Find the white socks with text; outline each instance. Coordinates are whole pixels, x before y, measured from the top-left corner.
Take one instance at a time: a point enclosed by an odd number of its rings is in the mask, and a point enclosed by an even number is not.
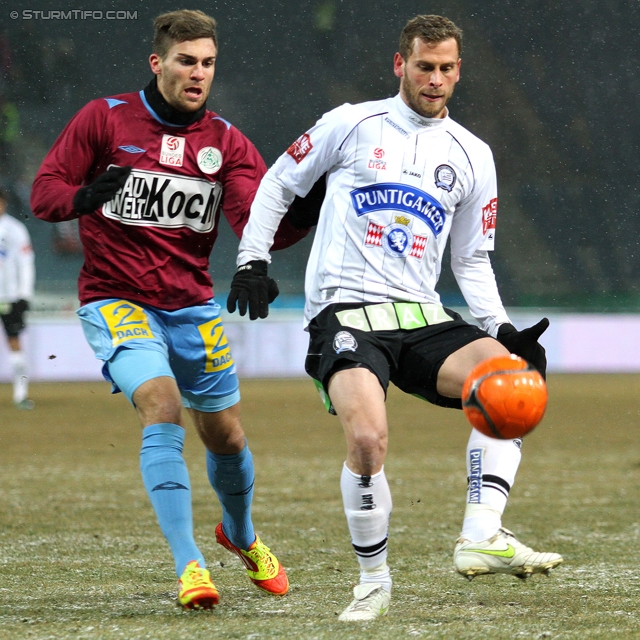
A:
[[[467,502],[461,536],[474,542],[479,542],[490,538],[501,528],[501,519],[521,458],[522,439],[508,440],[500,440],[486,436],[473,429],[467,445],[467,462],[468,484]]]
[[[361,569],[360,583],[380,583],[386,591],[391,591],[392,582],[389,569],[386,563],[389,520],[392,509],[391,493],[383,470],[372,476],[360,475],[352,472],[345,463],[341,475],[341,488],[345,512],[353,546]]]

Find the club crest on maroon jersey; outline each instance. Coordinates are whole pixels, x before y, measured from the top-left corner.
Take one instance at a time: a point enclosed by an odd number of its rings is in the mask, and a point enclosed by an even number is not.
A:
[[[210,174],[218,173],[222,165],[222,153],[215,147],[207,146],[199,150],[197,157],[197,162],[198,166],[203,173]]]

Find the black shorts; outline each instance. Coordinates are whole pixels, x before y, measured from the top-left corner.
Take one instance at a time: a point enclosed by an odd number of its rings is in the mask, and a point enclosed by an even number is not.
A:
[[[6,313],[0,314],[6,333],[8,337],[18,337],[21,332],[25,329],[24,315],[26,310],[24,301],[20,301],[11,303],[10,308]]]
[[[437,380],[440,367],[448,356],[477,339],[490,337],[485,331],[464,321],[456,312],[436,304],[403,303],[357,304],[333,304],[323,310],[309,325],[310,343],[305,365],[306,372],[314,379],[329,411],[333,413],[328,396],[327,386],[332,375],[342,369],[364,366],[377,376],[385,392],[390,381],[403,391],[420,397],[436,405],[451,408],[461,408],[461,399],[442,396],[437,391]]]

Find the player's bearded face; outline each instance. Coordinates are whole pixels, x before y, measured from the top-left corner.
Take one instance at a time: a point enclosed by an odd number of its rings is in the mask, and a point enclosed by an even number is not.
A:
[[[196,40],[177,43],[170,48],[164,59],[153,53],[150,57],[150,63],[152,70],[157,76],[158,88],[163,96],[171,106],[180,111],[187,112],[195,112],[204,104],[208,97],[213,79],[217,52],[216,46],[210,38],[202,38]]]
[[[400,89],[401,96],[406,104],[414,111],[423,117],[434,118],[443,118],[446,113],[445,108],[454,91],[455,85],[460,77],[460,61],[456,39],[451,38],[436,44],[428,44],[416,37],[412,53],[405,61],[400,54],[396,53],[394,60],[394,74],[401,78]]]

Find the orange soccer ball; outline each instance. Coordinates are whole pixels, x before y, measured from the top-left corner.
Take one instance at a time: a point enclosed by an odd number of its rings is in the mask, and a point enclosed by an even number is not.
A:
[[[515,355],[493,357],[482,362],[474,368],[465,382],[462,392],[462,404],[464,412],[470,422],[477,430],[490,437],[501,439],[521,438],[535,428],[544,415],[548,397],[545,381],[537,370],[525,360]]]

